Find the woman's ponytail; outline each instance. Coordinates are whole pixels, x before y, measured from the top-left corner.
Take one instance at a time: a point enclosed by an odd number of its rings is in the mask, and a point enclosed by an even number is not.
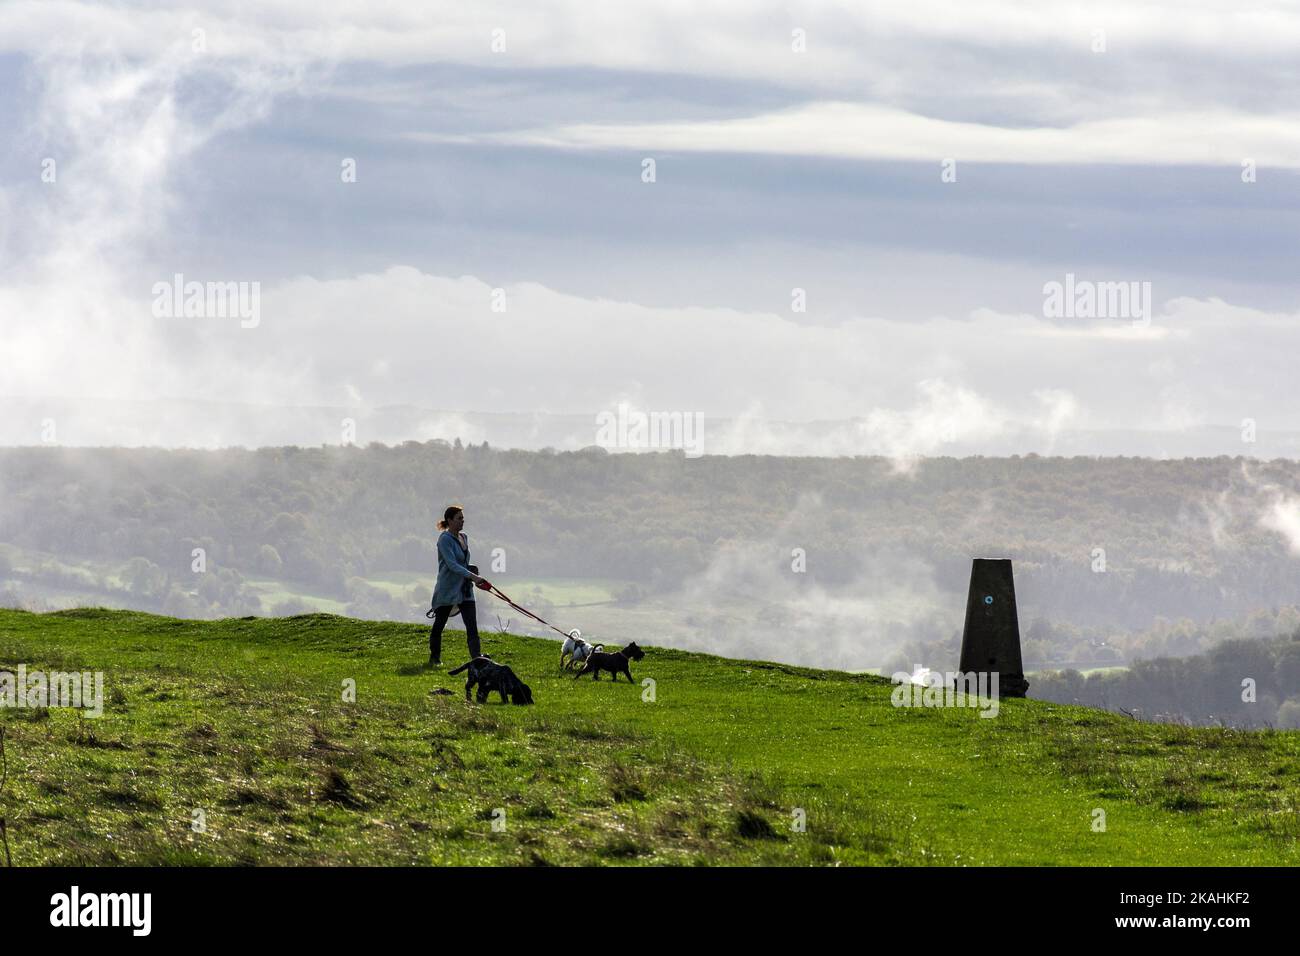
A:
[[[458,505],[452,505],[446,508],[443,518],[436,523],[437,530],[442,531],[447,530],[449,526],[449,522],[453,519],[455,515],[463,511],[462,507]]]

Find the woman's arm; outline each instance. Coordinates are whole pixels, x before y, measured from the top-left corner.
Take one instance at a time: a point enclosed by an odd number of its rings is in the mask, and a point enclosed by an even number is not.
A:
[[[458,552],[458,548],[450,534],[443,533],[439,538],[437,547],[439,554],[449,569],[461,576],[468,578],[475,583],[481,580],[479,576],[470,571],[468,567],[462,563]]]

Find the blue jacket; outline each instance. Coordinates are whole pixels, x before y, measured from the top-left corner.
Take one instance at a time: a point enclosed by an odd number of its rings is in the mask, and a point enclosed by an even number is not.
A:
[[[432,607],[452,605],[474,601],[474,587],[469,575],[469,549],[463,546],[450,531],[443,531],[438,538],[438,575],[432,599]]]

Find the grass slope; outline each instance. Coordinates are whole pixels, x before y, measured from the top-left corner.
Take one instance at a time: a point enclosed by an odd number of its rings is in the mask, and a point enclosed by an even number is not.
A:
[[[0,710],[7,741],[8,780],[0,796],[15,864],[479,864],[604,863],[813,864],[1293,864],[1300,861],[1300,732],[1248,732],[1145,724],[1091,709],[1003,700],[999,717],[984,720],[973,709],[902,709],[891,706],[889,683],[878,678],[652,649],[632,673],[655,681],[653,702],[640,687],[559,676],[557,643],[508,635],[487,637],[484,649],[512,665],[534,689],[536,707],[465,703],[459,679],[419,666],[427,654],[425,628],[324,616],[196,622],[120,611],[78,610],[41,615],[0,610],[0,669],[103,670],[107,702],[103,719],[83,720],[69,710]],[[356,681],[356,703],[343,701],[343,681]],[[1096,809],[1105,810],[1105,832],[1093,829]],[[463,636],[450,632],[444,647],[463,647]],[[803,833],[792,825],[800,809],[807,824]]]

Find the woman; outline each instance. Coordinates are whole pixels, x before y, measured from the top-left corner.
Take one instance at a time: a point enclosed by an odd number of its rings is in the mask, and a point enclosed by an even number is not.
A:
[[[441,532],[437,542],[438,560],[438,575],[432,602],[433,623],[430,634],[430,666],[441,666],[441,640],[444,626],[457,607],[463,620],[471,659],[480,656],[480,643],[477,629],[475,601],[473,590],[475,585],[487,589],[489,583],[470,568],[467,536],[463,533],[464,515],[462,507],[452,505],[445,510],[444,517],[437,525]]]

